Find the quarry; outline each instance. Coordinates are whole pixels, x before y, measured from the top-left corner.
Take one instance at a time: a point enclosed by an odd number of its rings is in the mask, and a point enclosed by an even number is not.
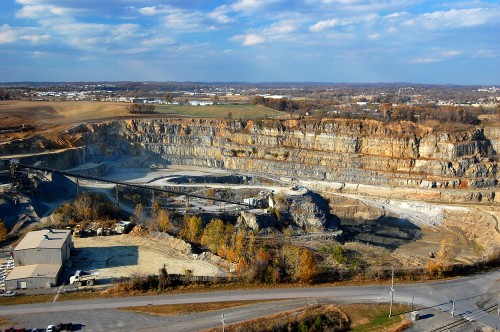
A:
[[[404,268],[422,268],[444,244],[451,247],[454,263],[470,264],[497,257],[500,249],[498,171],[496,152],[500,145],[500,130],[494,127],[471,126],[460,131],[446,132],[427,126],[404,121],[387,123],[373,120],[347,119],[218,119],[157,117],[107,120],[67,124],[50,130],[3,142],[0,146],[0,160],[3,171],[0,216],[12,232],[35,223],[50,223],[55,209],[82,192],[100,192],[113,202],[119,196],[122,219],[133,215],[135,204],[122,198],[117,185],[76,178],[81,176],[142,186],[143,205],[148,208],[154,198],[173,212],[200,215],[205,225],[212,216],[233,224],[251,230],[256,238],[277,243],[297,243],[319,253],[324,248],[341,244],[346,251],[362,258],[364,266],[388,269],[393,266]],[[77,256],[75,266],[84,267],[90,257],[94,257],[94,268],[105,268],[102,278],[127,277],[139,272],[154,273],[165,264],[172,273],[181,274],[188,272],[202,276],[227,276],[235,271],[235,265],[206,251],[163,232],[156,232],[133,240],[129,235],[75,239],[75,248],[84,248],[82,257]],[[44,169],[64,171],[74,175],[70,177],[48,172],[31,171],[33,186],[28,192],[12,192],[9,171],[12,159],[22,165],[35,165]],[[143,188],[179,191],[178,195],[158,195]],[[342,263],[324,261],[330,268],[338,268]],[[129,248],[133,251],[113,251],[112,247]],[[109,266],[103,263],[107,258],[116,260]],[[262,206],[249,206],[262,201]],[[106,254],[103,247],[111,248]]]

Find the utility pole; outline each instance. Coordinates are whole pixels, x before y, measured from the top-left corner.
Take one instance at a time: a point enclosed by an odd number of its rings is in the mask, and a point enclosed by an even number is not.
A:
[[[391,286],[390,290],[390,294],[391,298],[390,307],[389,318],[393,317],[392,316],[393,299],[394,287],[394,268],[392,268]]]
[[[119,199],[118,188],[118,184],[116,184],[115,187],[115,194],[116,206],[119,207]]]
[[[455,291],[455,297],[452,302],[451,305],[451,313],[450,311],[451,317],[455,317],[455,303],[457,300],[457,294]]]
[[[80,178],[76,177],[76,197],[80,196],[79,195],[80,190],[78,189],[80,189],[79,186],[79,179]]]

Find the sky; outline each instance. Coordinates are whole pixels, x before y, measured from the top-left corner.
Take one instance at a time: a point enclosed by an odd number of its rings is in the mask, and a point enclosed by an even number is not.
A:
[[[38,81],[177,81],[220,82],[337,82],[360,83],[399,82],[438,84],[500,85],[500,0],[459,1],[381,0],[154,0],[0,0],[0,82]]]

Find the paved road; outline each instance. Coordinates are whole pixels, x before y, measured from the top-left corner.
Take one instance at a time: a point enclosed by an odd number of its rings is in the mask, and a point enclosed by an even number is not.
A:
[[[83,325],[83,331],[98,331],[106,326],[111,330],[119,330],[128,319],[133,324],[142,318],[130,314],[126,317],[121,317],[116,308],[150,305],[197,303],[243,300],[287,300],[266,308],[266,305],[256,305],[243,309],[232,309],[234,321],[252,318],[302,305],[304,300],[334,303],[372,303],[389,301],[389,286],[363,286],[359,287],[327,287],[230,291],[122,298],[61,302],[0,307],[0,315],[13,319],[17,318],[40,317],[51,318],[53,322],[61,320],[61,313],[73,314]],[[500,270],[450,281],[417,284],[395,285],[394,303],[416,304],[420,307],[429,307],[450,313],[455,302],[455,315],[465,321],[475,321],[482,325],[500,329],[500,318],[497,314],[500,290]],[[138,325],[127,325],[130,329],[137,330],[142,326],[150,330],[195,330],[216,326],[220,324],[213,312],[193,315],[164,318],[156,318],[142,322]],[[106,313],[100,322],[97,318]],[[165,329],[166,323],[170,327]]]

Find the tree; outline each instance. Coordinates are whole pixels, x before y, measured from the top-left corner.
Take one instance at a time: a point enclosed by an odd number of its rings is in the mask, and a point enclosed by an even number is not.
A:
[[[212,100],[213,105],[217,105],[219,102],[219,97],[216,95],[215,95],[211,98]]]
[[[80,220],[91,219],[92,215],[92,211],[93,201],[91,195],[88,193],[83,193],[75,200],[73,204],[75,208],[78,220]]]
[[[172,231],[173,227],[171,219],[171,216],[169,211],[165,209],[160,209],[157,214],[156,218],[156,222],[158,226],[162,232]]]
[[[191,242],[199,242],[202,231],[202,221],[200,217],[192,216],[186,214],[183,221],[179,235],[183,238]]]
[[[7,236],[8,234],[8,230],[2,219],[0,219],[0,240],[4,240]]]
[[[134,214],[133,216],[136,222],[140,224],[145,222],[146,217],[143,208],[142,204],[138,203],[140,204],[137,204],[135,210],[134,209]]]
[[[165,101],[165,102],[170,103],[174,102],[173,101],[173,97],[171,93],[166,93],[164,97]]]
[[[235,249],[235,253],[238,258],[240,258],[244,257],[244,253],[246,248],[246,239],[245,232],[242,230],[240,230],[236,235],[234,247]]]
[[[212,253],[217,253],[219,246],[224,244],[225,231],[225,227],[223,221],[219,219],[213,219],[205,228],[202,235],[201,240],[201,244],[207,247]]]
[[[391,117],[392,104],[390,103],[382,103],[380,106],[381,114],[383,119],[385,120],[389,120]]]
[[[441,243],[440,250],[436,254],[434,258],[430,258],[427,262],[426,266],[427,270],[430,275],[436,275],[440,277],[447,271],[450,269],[451,264],[455,257],[454,251],[450,244],[444,239]]]
[[[314,258],[310,250],[304,249],[300,252],[298,260],[297,273],[298,281],[302,283],[311,283],[316,275],[317,273],[316,265],[314,261]]]

